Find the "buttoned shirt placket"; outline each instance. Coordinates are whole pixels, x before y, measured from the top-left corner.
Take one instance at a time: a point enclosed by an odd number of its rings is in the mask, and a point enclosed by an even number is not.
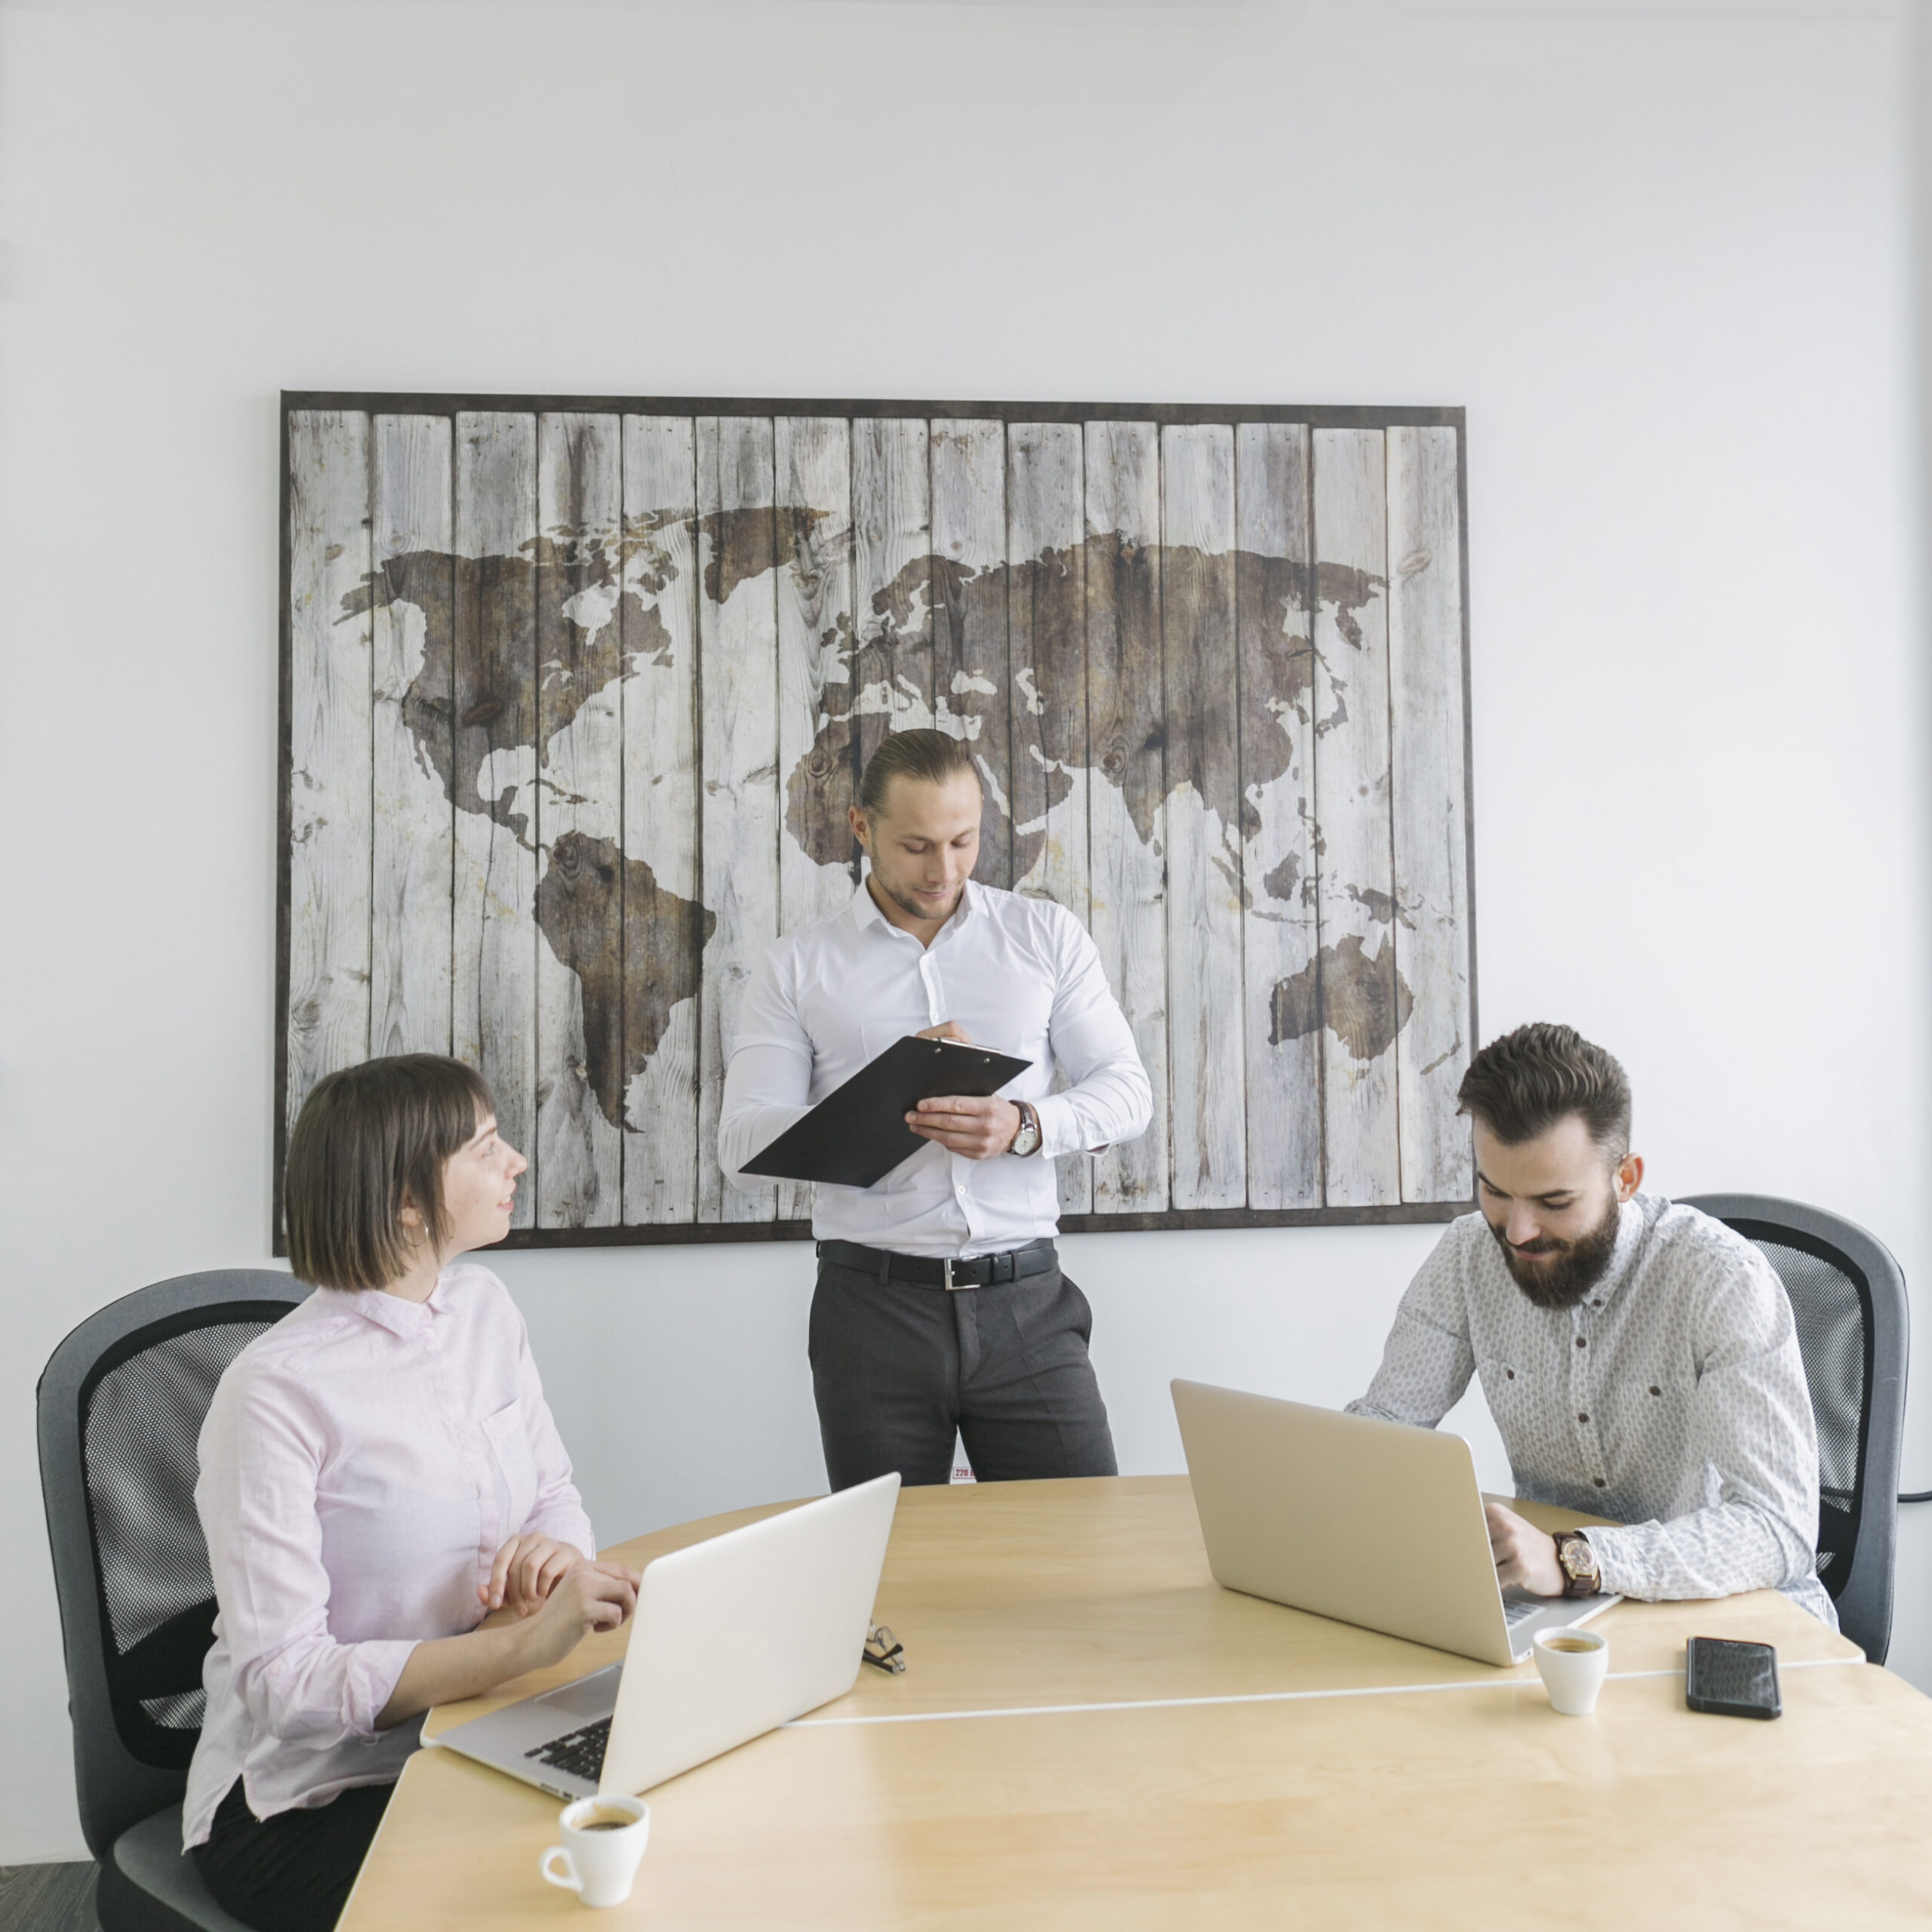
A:
[[[1598,1390],[1601,1377],[1601,1352],[1597,1345],[1599,1331],[1592,1316],[1604,1307],[1611,1290],[1601,1284],[1587,1299],[1571,1310],[1573,1338],[1571,1388],[1581,1462],[1593,1487],[1606,1490],[1609,1485],[1608,1458],[1600,1433]]]
[[[917,968],[925,997],[928,1026],[937,1027],[945,1023],[947,1011],[938,955],[973,915],[970,895],[962,893],[959,906],[929,945],[922,945],[915,935],[883,919],[880,928],[897,946],[918,948]],[[961,1247],[978,1238],[967,1180],[967,1161],[963,1156],[948,1149],[946,1152],[953,1196],[964,1231]]]

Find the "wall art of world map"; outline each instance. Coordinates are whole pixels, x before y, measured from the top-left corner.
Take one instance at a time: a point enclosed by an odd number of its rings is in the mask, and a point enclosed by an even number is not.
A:
[[[506,1135],[530,1156],[512,1241],[529,1244],[804,1235],[811,1189],[734,1190],[715,1159],[722,1081],[746,979],[774,938],[841,909],[861,876],[846,814],[863,761],[888,731],[934,726],[968,742],[985,786],[979,879],[1065,904],[1089,927],[1152,1078],[1154,1122],[1140,1141],[1059,1163],[1063,1224],[1070,1229],[1448,1218],[1469,1203],[1471,1151],[1454,1096],[1474,1041],[1463,426],[1460,411],[290,395],[284,396],[283,824],[277,1201],[287,1128],[321,1075],[377,1054],[454,1053],[491,1080]]]

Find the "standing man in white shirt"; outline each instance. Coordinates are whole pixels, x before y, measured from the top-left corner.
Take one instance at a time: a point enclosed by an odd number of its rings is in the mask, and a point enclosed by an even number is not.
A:
[[[906,1484],[946,1482],[957,1430],[979,1478],[1001,1480],[1115,1475],[1112,1435],[1087,1350],[1092,1317],[1084,1294],[1059,1269],[1055,1157],[1137,1137],[1151,1115],[1151,1085],[1089,934],[1063,906],[974,883],[983,804],[980,780],[964,743],[929,729],[888,735],[867,762],[851,823],[870,866],[846,911],[777,941],[754,975],[742,1005],[721,1106],[718,1158],[728,1179],[747,1191],[776,1183],[742,1172],[743,1164],[860,1068],[908,1033],[987,1045],[1032,1063],[1005,1096],[928,1100],[907,1120],[929,1145],[869,1189],[818,1186],[813,1216],[819,1263],[809,1346],[828,1474],[836,1490],[896,1470]],[[1070,1084],[1051,1093],[1056,1063]]]
[[[1521,1496],[1612,1519],[1618,1526],[1545,1533],[1499,1503],[1487,1506],[1500,1582],[1549,1598],[1607,1590],[1647,1601],[1709,1598],[1773,1586],[1835,1628],[1833,1604],[1815,1573],[1820,1477],[1815,1426],[1791,1306],[1780,1279],[1754,1244],[1700,1211],[1640,1191],[1644,1163],[1630,1148],[1630,1088],[1620,1063],[1567,1026],[1536,1023],[1494,1040],[1475,1055],[1458,1091],[1463,1112],[1472,1117],[1480,1211],[1452,1223],[1403,1298],[1379,1371],[1352,1412],[1433,1428],[1478,1374]]]

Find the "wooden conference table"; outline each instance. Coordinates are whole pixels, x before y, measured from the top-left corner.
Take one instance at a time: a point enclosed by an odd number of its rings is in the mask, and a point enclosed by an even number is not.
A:
[[[650,1792],[651,1842],[631,1900],[591,1921],[615,1927],[1364,1926],[1871,1926],[1932,1920],[1932,1703],[1772,1592],[1694,1604],[1620,1604],[1603,1617],[1612,1671],[1593,1718],[1556,1716],[1530,1666],[1506,1672],[1221,1590],[1211,1580],[1185,1477],[928,1487],[903,1492],[877,1603],[909,1660],[900,1677],[865,1669],[849,1697]],[[411,1760],[342,1922],[342,1932],[485,1931],[574,1921],[583,1909],[537,1876],[539,1854],[555,1840],[556,1800],[462,1758],[429,1749]],[[1770,1724],[1696,1715],[1683,1706],[1683,1642],[1692,1633],[1770,1640],[1779,1648],[1785,1715]],[[633,1564],[764,1515],[743,1510],[633,1540],[610,1552]],[[589,1640],[564,1666],[503,1687],[506,1700],[599,1667],[621,1653],[618,1633]],[[430,1734],[489,1706],[479,1700],[432,1713]]]

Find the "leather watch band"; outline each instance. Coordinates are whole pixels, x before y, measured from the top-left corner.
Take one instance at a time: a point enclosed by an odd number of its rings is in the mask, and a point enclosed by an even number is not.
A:
[[[1558,1561],[1564,1577],[1564,1595],[1567,1598],[1583,1598],[1596,1594],[1601,1588],[1601,1571],[1583,1531],[1573,1531],[1557,1533],[1555,1538]],[[1577,1552],[1580,1552],[1581,1562],[1574,1562]]]

